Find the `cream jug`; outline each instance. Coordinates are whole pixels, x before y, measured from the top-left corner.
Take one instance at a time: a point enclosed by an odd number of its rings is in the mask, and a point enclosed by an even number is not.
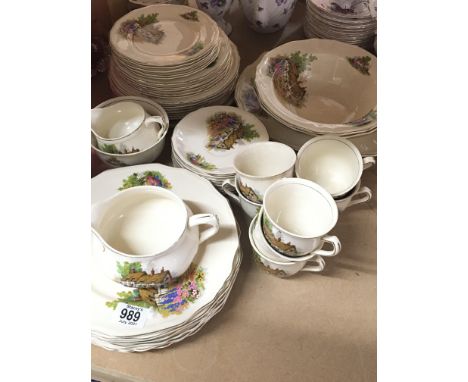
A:
[[[156,288],[183,274],[189,267],[197,252],[199,244],[207,240],[217,233],[219,229],[218,216],[211,214],[200,214],[194,215],[182,200],[172,192],[163,188],[151,186],[139,186],[121,191],[105,201],[93,205],[91,211],[92,219],[92,231],[102,244],[102,250],[98,255],[102,271],[113,280],[130,287],[141,288]],[[200,233],[198,226],[204,224],[212,226]],[[128,270],[123,274],[122,269]]]

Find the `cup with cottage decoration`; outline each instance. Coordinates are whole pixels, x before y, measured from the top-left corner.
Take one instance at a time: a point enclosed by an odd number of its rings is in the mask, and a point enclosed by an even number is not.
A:
[[[329,193],[323,187],[309,180],[298,178],[283,178],[270,186],[265,193],[261,215],[263,232],[269,244],[281,254],[294,257],[307,255],[323,246],[324,240],[336,224],[338,219],[338,209],[336,203]]]
[[[297,256],[289,254],[285,255],[274,248],[267,240],[265,233],[263,232],[262,223],[263,218],[262,215],[263,211],[261,209],[256,219],[256,223],[253,229],[253,234],[258,248],[269,258],[281,262],[287,261],[288,262],[298,262],[302,263],[305,261],[309,261],[318,256],[323,257],[332,257],[338,255],[341,250],[341,243],[336,236],[328,235],[324,235],[322,238],[322,242],[318,248],[311,252],[301,256]],[[325,244],[332,249],[324,249]]]
[[[361,154],[357,148],[352,142],[345,138],[333,135],[323,135],[311,139],[304,144],[298,152],[295,170],[297,177],[309,180],[318,184],[324,188],[331,194],[333,198],[338,198],[346,194],[356,187],[361,178],[363,170],[375,164],[375,159],[371,157],[362,158]]]
[[[233,164],[237,177],[237,184],[242,195],[250,201],[258,204],[262,204],[264,194],[267,188],[276,181],[282,178],[293,176],[296,159],[296,155],[293,149],[283,143],[267,141],[269,142],[258,142],[250,145],[236,155],[234,159]]]
[[[225,180],[222,184],[222,190],[231,198],[238,204],[239,204],[248,217],[252,218],[260,211],[262,204],[253,202],[245,197],[240,190],[239,185],[238,178],[236,175],[235,179],[229,179]]]
[[[302,271],[313,272],[322,272],[325,267],[325,262],[321,256],[315,255],[311,259],[300,261],[290,261],[281,259],[274,255],[271,255],[270,247],[261,242],[262,232],[258,233],[257,227],[259,219],[259,214],[252,221],[249,228],[249,237],[253,252],[254,257],[257,263],[267,272],[276,276],[283,278],[292,276]]]
[[[219,231],[218,216],[211,214],[193,214],[181,198],[174,193],[161,187],[147,186],[138,186],[121,191],[107,199],[92,206],[91,213],[92,217],[91,228],[92,232],[103,245],[98,258],[103,274],[115,281],[130,287],[141,288],[155,288],[172,279],[181,276],[189,267],[198,250],[199,244],[209,239]],[[199,225],[208,225],[207,229],[199,232]]]

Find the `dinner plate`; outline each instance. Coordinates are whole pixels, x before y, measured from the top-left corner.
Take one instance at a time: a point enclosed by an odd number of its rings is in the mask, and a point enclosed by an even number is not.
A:
[[[93,332],[104,334],[108,337],[133,336],[145,335],[176,327],[191,319],[200,310],[214,300],[232,274],[239,245],[238,231],[235,220],[228,202],[208,181],[188,171],[157,164],[149,164],[105,171],[92,179],[92,204],[101,201],[126,188],[146,184],[150,184],[167,188],[174,192],[184,200],[194,213],[206,212],[216,214],[220,224],[220,232],[207,242],[202,244],[193,262],[192,272],[188,272],[183,281],[196,284],[196,298],[182,300],[174,298],[171,294],[159,296],[159,304],[157,308],[150,306],[152,313],[143,328],[131,328],[123,327],[114,320],[115,313],[114,308],[118,302],[132,303],[140,298],[138,290],[126,287],[102,276],[97,265],[93,262],[92,283],[92,308],[91,327]],[[101,244],[93,239],[93,260],[100,254]],[[178,284],[170,286],[170,293],[184,288],[180,279]]]
[[[219,34],[219,29],[216,23],[206,14],[187,6],[180,5],[160,4],[136,9],[128,13],[115,22],[110,32],[110,46],[120,54],[140,63],[163,66],[180,64],[186,61],[193,61],[206,54],[206,49],[217,41]]]
[[[225,106],[212,106],[197,110],[187,115],[176,125],[172,138],[172,146],[178,157],[185,163],[188,168],[195,167],[200,171],[215,174],[234,174],[233,161],[235,156],[251,143],[263,141],[268,141],[269,137],[266,129],[262,122],[252,114],[235,107]]]

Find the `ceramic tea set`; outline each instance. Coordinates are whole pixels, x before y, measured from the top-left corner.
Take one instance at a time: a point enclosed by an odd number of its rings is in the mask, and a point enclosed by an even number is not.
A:
[[[322,257],[336,256],[341,250],[341,243],[337,237],[329,234],[338,221],[338,216],[349,207],[370,200],[372,196],[371,190],[366,187],[361,187],[361,177],[364,169],[376,163],[374,157],[363,157],[354,144],[345,138],[331,135],[325,135],[309,140],[299,151],[297,156],[291,148],[279,142],[260,142],[251,145],[234,157],[235,180],[226,180],[222,187],[226,194],[240,205],[249,218],[253,218],[250,224],[249,236],[257,261],[269,272],[284,278],[303,270],[321,272],[325,263]],[[314,266],[307,265],[311,261],[316,262]],[[327,251],[323,246],[332,247]],[[297,177],[293,177],[294,171]]]

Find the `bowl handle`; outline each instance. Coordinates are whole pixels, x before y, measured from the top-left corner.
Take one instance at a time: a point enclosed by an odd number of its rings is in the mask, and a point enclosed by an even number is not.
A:
[[[219,231],[219,221],[217,215],[211,214],[197,214],[190,217],[188,223],[188,227],[192,227],[204,224],[212,226],[209,228],[201,232],[199,240],[199,244],[205,241],[214,235]]]
[[[331,244],[333,248],[332,250],[322,250],[322,249],[312,252],[315,254],[321,256],[329,257],[336,256],[341,250],[341,243],[339,239],[335,236],[326,235],[321,238],[323,242]]]
[[[157,128],[155,128],[157,132],[158,139],[160,138],[162,134],[165,130],[165,124],[163,118],[159,116],[149,116],[151,117],[147,117],[144,122],[145,126],[150,127],[149,125],[152,123],[155,123],[159,125],[159,127]]]

